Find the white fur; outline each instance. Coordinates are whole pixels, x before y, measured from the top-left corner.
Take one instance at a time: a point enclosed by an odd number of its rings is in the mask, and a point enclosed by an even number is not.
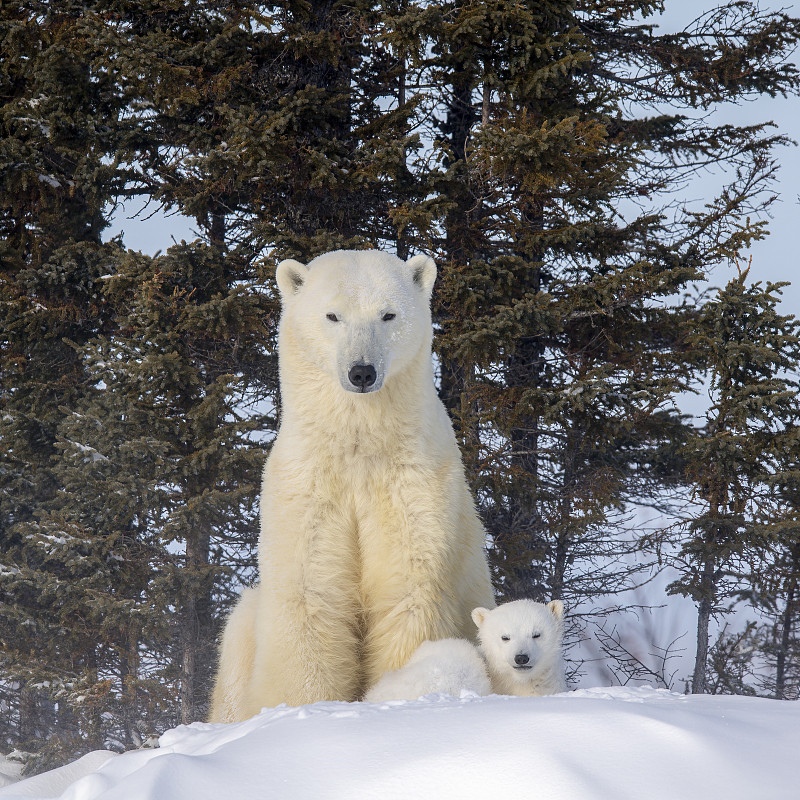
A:
[[[540,696],[566,691],[562,648],[564,605],[558,599],[545,605],[531,600],[516,600],[491,609],[475,608],[471,615],[478,628],[479,648],[486,661],[493,693],[520,696]]]
[[[483,544],[484,534],[471,499],[451,423],[434,387],[431,357],[432,330],[429,303],[437,268],[430,258],[418,255],[407,262],[378,251],[337,251],[316,258],[307,267],[295,261],[282,261],[276,272],[283,307],[278,338],[282,407],[281,427],[265,467],[261,499],[260,584],[242,597],[225,628],[210,720],[241,721],[266,706],[357,699],[386,672],[402,667],[423,640],[470,636],[469,613],[476,605],[494,605]],[[348,378],[352,364],[369,364],[375,368],[375,383],[360,393]]]
[[[484,662],[476,647],[469,641],[462,639],[445,639],[436,641],[425,641],[417,649],[403,668],[386,673],[366,695],[364,701],[376,703],[391,700],[414,699],[427,694],[444,693],[459,696],[464,689],[482,695],[491,694],[491,687]]]

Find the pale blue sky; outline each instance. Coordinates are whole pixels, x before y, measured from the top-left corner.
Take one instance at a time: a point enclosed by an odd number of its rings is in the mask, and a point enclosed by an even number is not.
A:
[[[770,235],[755,244],[747,255],[752,257],[751,280],[791,281],[793,285],[784,289],[782,311],[800,316],[800,146],[788,146],[776,152],[780,167],[777,189],[780,198],[770,208]],[[777,131],[785,134],[796,141],[800,141],[800,98],[795,96],[787,99],[763,97],[751,102],[724,105],[715,113],[714,121],[743,125],[772,121],[777,125]],[[658,23],[665,32],[681,29],[700,14],[718,5],[707,0],[665,0],[665,12]],[[791,16],[800,17],[800,4],[786,4],[772,1],[760,3],[763,10],[783,10]],[[708,180],[700,179],[690,196],[703,198],[712,191],[717,182],[710,175]],[[712,277],[712,283],[723,284],[731,272],[719,267]],[[794,65],[800,65],[800,53],[794,52]]]

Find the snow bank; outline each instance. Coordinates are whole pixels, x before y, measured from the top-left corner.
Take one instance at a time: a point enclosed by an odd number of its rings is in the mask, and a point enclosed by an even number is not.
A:
[[[554,800],[707,800],[711,798],[796,800],[799,791],[795,759],[800,728],[800,703],[739,697],[684,696],[653,688],[586,689],[544,698],[487,697],[434,695],[415,701],[395,701],[378,704],[319,703],[304,707],[267,709],[247,722],[227,725],[196,724],[167,732],[160,740],[160,749],[138,751],[112,758],[58,794],[22,794],[28,785],[52,773],[0,789],[0,798],[60,796],[64,800],[176,800],[212,797],[348,800],[376,797],[382,800],[495,798],[512,792]]]
[[[111,751],[100,750],[91,752],[71,763],[57,769],[29,778],[14,785],[3,794],[4,798],[8,794],[13,797],[38,798],[58,797],[80,779],[96,770],[117,754]]]
[[[21,761],[4,756],[0,754],[0,789],[19,780],[20,774],[24,764]],[[1,567],[0,572],[2,572]]]

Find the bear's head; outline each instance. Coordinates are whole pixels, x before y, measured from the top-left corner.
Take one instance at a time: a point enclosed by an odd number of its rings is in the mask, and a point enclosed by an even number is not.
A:
[[[481,649],[491,670],[504,674],[523,683],[539,663],[560,657],[563,632],[564,605],[559,599],[544,604],[524,599],[503,604],[494,609],[477,608],[472,611],[472,618],[478,628],[478,633]]]
[[[276,274],[282,305],[281,328],[289,334],[296,352],[301,353],[305,362],[314,365],[334,379],[348,392],[367,393],[378,392],[387,380],[421,355],[429,361],[431,334],[430,298],[436,275],[436,265],[429,256],[419,255],[404,261],[390,254],[378,251],[335,251],[315,258],[307,266],[292,259],[279,262]]]

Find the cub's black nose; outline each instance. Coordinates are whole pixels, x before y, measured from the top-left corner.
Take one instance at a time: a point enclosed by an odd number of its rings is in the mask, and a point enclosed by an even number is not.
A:
[[[376,369],[370,364],[354,364],[351,368],[348,374],[349,381],[362,392],[366,390],[375,383],[376,377]]]
[[[529,662],[529,655],[522,653],[515,655],[515,663],[520,666],[525,665]]]

